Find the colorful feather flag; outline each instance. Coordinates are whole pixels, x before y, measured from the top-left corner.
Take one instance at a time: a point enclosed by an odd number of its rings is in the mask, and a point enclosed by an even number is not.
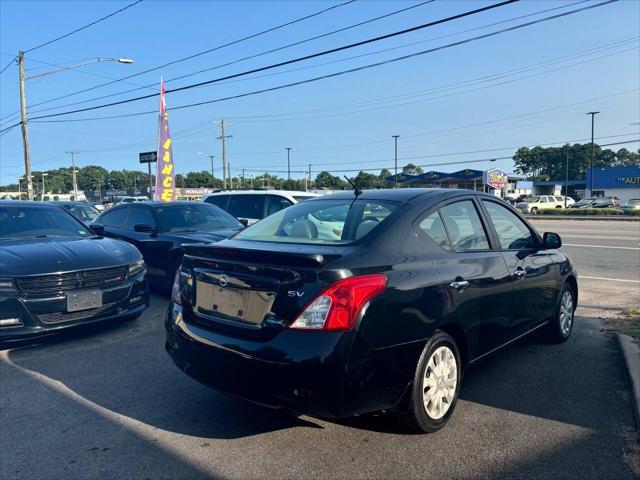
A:
[[[156,173],[156,180],[154,196],[154,200],[166,202],[173,201],[175,196],[175,174],[174,161],[166,105],[163,80],[161,76],[160,93],[160,108],[158,124],[157,168]]]

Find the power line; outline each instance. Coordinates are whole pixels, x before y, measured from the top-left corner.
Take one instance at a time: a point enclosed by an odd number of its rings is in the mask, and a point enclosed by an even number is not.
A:
[[[134,74],[123,77],[117,80],[104,83],[48,100],[30,105],[35,106],[76,95],[110,85],[119,81],[126,80],[179,63],[243,42],[283,28],[320,15],[330,11],[347,5],[355,2],[357,0],[348,0],[348,1],[317,11],[313,13],[278,25],[267,29],[241,38],[209,49],[184,57],[166,63]]]
[[[363,21],[338,29],[301,40],[234,60],[186,74],[171,78],[165,80],[165,84],[182,79],[225,67],[251,59],[257,58],[262,56],[306,43],[367,24],[399,14],[425,5],[433,2],[436,0],[429,0]],[[109,94],[89,99],[37,110],[31,113],[36,113],[88,103],[106,98],[110,98],[146,88],[157,87],[157,82],[124,91]],[[49,101],[45,101],[33,105],[40,105]],[[53,100],[65,98],[64,96]],[[71,96],[75,94],[70,94],[66,96]]]
[[[525,23],[444,45],[402,56],[354,68],[299,81],[246,93],[173,107],[168,110],[176,110],[236,99],[314,82],[347,74],[411,58],[475,41],[562,17],[618,1],[619,0],[607,0],[607,1]],[[33,120],[55,117],[117,105],[152,97],[156,95],[145,96],[77,110],[33,117]],[[156,113],[156,110],[127,114],[79,119],[70,119],[61,121],[82,121],[108,119],[129,117]],[[166,91],[166,93],[189,89],[222,80],[246,74],[246,72]],[[495,8],[517,0],[509,0],[486,8]],[[300,61],[300,59],[295,59],[275,65],[280,65]],[[270,66],[254,70],[249,73],[274,67]],[[315,54],[299,58],[303,59],[319,55]],[[431,23],[441,23],[447,19],[443,19]],[[337,50],[336,49],[319,53],[321,54]],[[460,15],[469,15],[470,11]]]
[[[0,70],[0,75],[6,71],[10,65],[11,65],[15,62],[15,58],[14,56],[7,64],[7,65]]]
[[[288,60],[238,73],[225,76],[176,88],[166,90],[165,93],[169,93],[187,90],[208,85],[222,81],[247,75],[319,57],[357,47],[373,43],[438,25],[501,7],[520,1],[521,0],[504,0],[504,1],[466,12],[394,32],[360,41]],[[159,94],[156,93],[90,107],[36,117],[33,119],[65,115],[104,108],[138,101],[155,97]],[[619,0],[608,0],[602,4],[615,2]]]
[[[51,44],[88,28],[130,8],[142,2],[142,0],[136,0],[136,1],[118,10],[113,12],[90,23],[65,34],[55,38],[33,47],[24,52],[27,53]]]

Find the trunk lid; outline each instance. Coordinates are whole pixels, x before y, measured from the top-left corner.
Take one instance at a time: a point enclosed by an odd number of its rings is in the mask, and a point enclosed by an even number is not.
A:
[[[212,327],[231,327],[256,333],[266,327],[281,328],[293,322],[304,306],[329,283],[340,277],[340,270],[327,268],[342,257],[350,247],[303,245],[228,240],[214,245],[186,245],[182,269],[192,275],[191,288],[183,308],[185,316]]]

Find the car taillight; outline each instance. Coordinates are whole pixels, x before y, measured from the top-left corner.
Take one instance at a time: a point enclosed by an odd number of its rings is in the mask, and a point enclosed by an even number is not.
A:
[[[171,298],[173,302],[179,305],[182,305],[183,299],[182,300],[181,288],[180,279],[181,281],[180,275],[181,273],[179,268],[178,268],[175,275],[171,294]]]
[[[337,281],[329,286],[312,300],[303,310],[289,328],[296,329],[331,331],[352,329],[363,307],[374,297],[384,291],[387,283],[387,277],[381,273],[351,277]]]

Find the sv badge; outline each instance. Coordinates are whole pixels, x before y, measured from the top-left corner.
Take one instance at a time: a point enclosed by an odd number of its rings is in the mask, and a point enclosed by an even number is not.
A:
[[[288,297],[297,298],[295,297],[299,298],[303,296],[304,295],[304,291],[289,290],[287,294],[288,294]]]

